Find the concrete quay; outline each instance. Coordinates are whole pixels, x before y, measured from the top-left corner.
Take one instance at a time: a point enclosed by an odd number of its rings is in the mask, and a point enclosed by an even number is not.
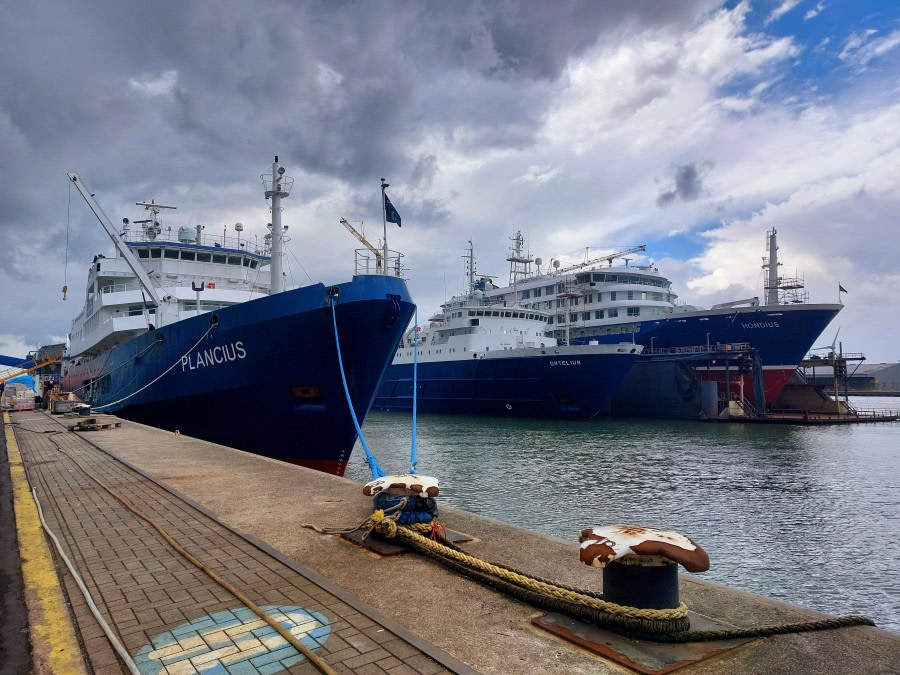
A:
[[[62,672],[54,658],[63,652],[66,672],[127,673],[58,555],[53,554],[65,611],[53,610],[46,575],[25,571],[40,555],[32,550],[27,498],[33,485],[47,521],[91,593],[98,608],[142,673],[231,673],[318,672],[315,667],[229,593],[177,554],[163,538],[93,481],[92,474],[154,520],[184,548],[266,610],[337,672],[382,673],[608,673],[632,671],[615,661],[537,627],[533,621],[547,613],[460,576],[415,553],[382,556],[335,535],[323,535],[303,526],[352,527],[367,519],[372,505],[355,482],[129,422],[96,431],[68,432],[77,420],[23,411],[6,417],[4,436],[13,492],[33,648],[34,672]],[[656,662],[633,641],[620,640],[619,651],[633,654],[637,670],[662,673],[677,667],[691,673],[900,673],[900,635],[864,625],[824,631],[788,634],[696,648],[692,660]],[[471,554],[566,584],[600,590],[600,574],[579,563],[577,543],[561,541],[441,506],[440,521],[448,528],[474,537],[462,546]],[[722,625],[748,627],[815,620],[820,614],[682,574],[681,596],[692,612]]]

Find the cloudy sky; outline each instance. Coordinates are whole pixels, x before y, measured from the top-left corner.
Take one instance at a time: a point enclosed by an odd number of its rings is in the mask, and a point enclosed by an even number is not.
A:
[[[70,191],[65,172],[77,171],[114,222],[145,216],[133,203],[151,198],[177,206],[163,226],[204,225],[213,232],[244,222],[245,237],[262,236],[269,220],[259,178],[277,153],[296,183],[283,213],[291,235],[286,262],[290,284],[345,281],[352,273],[356,240],[338,224],[342,216],[363,227],[372,240],[382,237],[379,179],[384,176],[404,227],[389,229],[389,246],[405,253],[411,290],[424,315],[464,287],[463,254],[470,238],[475,246],[479,273],[507,278],[509,237],[521,229],[532,255],[578,262],[586,252],[607,253],[642,244],[661,272],[672,279],[681,301],[700,306],[761,294],[766,231],[777,227],[784,274],[803,274],[812,301],[835,302],[843,284],[845,308],[819,341],[830,344],[838,327],[845,351],[862,351],[874,362],[900,359],[900,95],[900,5],[886,0],[613,1],[418,1],[303,2],[47,0],[0,5],[0,354],[19,355],[40,345],[63,341],[82,305],[87,266],[95,253],[111,254],[111,244],[77,192]]]

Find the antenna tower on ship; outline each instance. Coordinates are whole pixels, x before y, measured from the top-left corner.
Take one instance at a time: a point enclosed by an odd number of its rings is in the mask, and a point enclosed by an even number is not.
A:
[[[476,272],[475,268],[474,247],[472,241],[468,239],[469,247],[467,250],[467,255],[462,257],[466,258],[466,263],[468,274],[468,291],[467,295],[471,298],[474,294],[475,286],[475,278]]]
[[[517,283],[520,277],[525,280],[530,276],[531,272],[530,266],[533,260],[529,253],[523,253],[524,243],[524,238],[521,231],[517,231],[514,236],[510,238],[512,245],[510,248],[511,253],[507,260],[510,264],[510,272],[509,283],[513,288],[514,296],[512,297],[517,298]]]
[[[271,227],[271,281],[270,294],[281,293],[284,289],[283,266],[283,229],[281,219],[281,199],[288,197],[293,184],[293,179],[284,175],[286,170],[281,166],[277,155],[272,165],[272,173],[260,175],[264,186],[265,199],[271,199],[272,222]]]
[[[790,304],[802,304],[808,301],[808,293],[804,291],[805,283],[802,275],[795,273],[794,277],[781,276],[778,269],[781,264],[778,259],[777,233],[774,227],[767,235],[767,251],[769,255],[763,258],[763,269],[767,270],[767,278],[764,285],[766,295],[765,305]],[[778,297],[781,291],[782,297]]]

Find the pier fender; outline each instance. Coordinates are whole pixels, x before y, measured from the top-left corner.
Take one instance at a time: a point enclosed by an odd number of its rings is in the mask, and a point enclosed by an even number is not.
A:
[[[583,563],[593,567],[605,568],[603,576],[603,597],[608,601],[626,606],[650,609],[677,608],[680,604],[677,571],[678,563],[691,572],[706,572],[710,566],[709,555],[692,540],[676,532],[629,525],[616,525],[587,528],[580,531],[580,558]]]

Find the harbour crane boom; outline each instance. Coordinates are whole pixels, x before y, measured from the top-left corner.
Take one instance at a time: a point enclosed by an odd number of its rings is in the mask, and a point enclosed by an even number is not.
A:
[[[595,264],[606,260],[611,268],[613,259],[619,258],[632,253],[645,251],[647,245],[640,245],[628,249],[590,259],[561,269],[553,270],[557,274],[563,274]]]
[[[340,223],[347,229],[369,250],[374,254],[376,261],[376,270],[378,274],[382,273],[383,269],[382,260],[383,262],[383,252],[366,239],[364,235],[354,228],[352,224],[348,222],[345,218],[341,218]]]

